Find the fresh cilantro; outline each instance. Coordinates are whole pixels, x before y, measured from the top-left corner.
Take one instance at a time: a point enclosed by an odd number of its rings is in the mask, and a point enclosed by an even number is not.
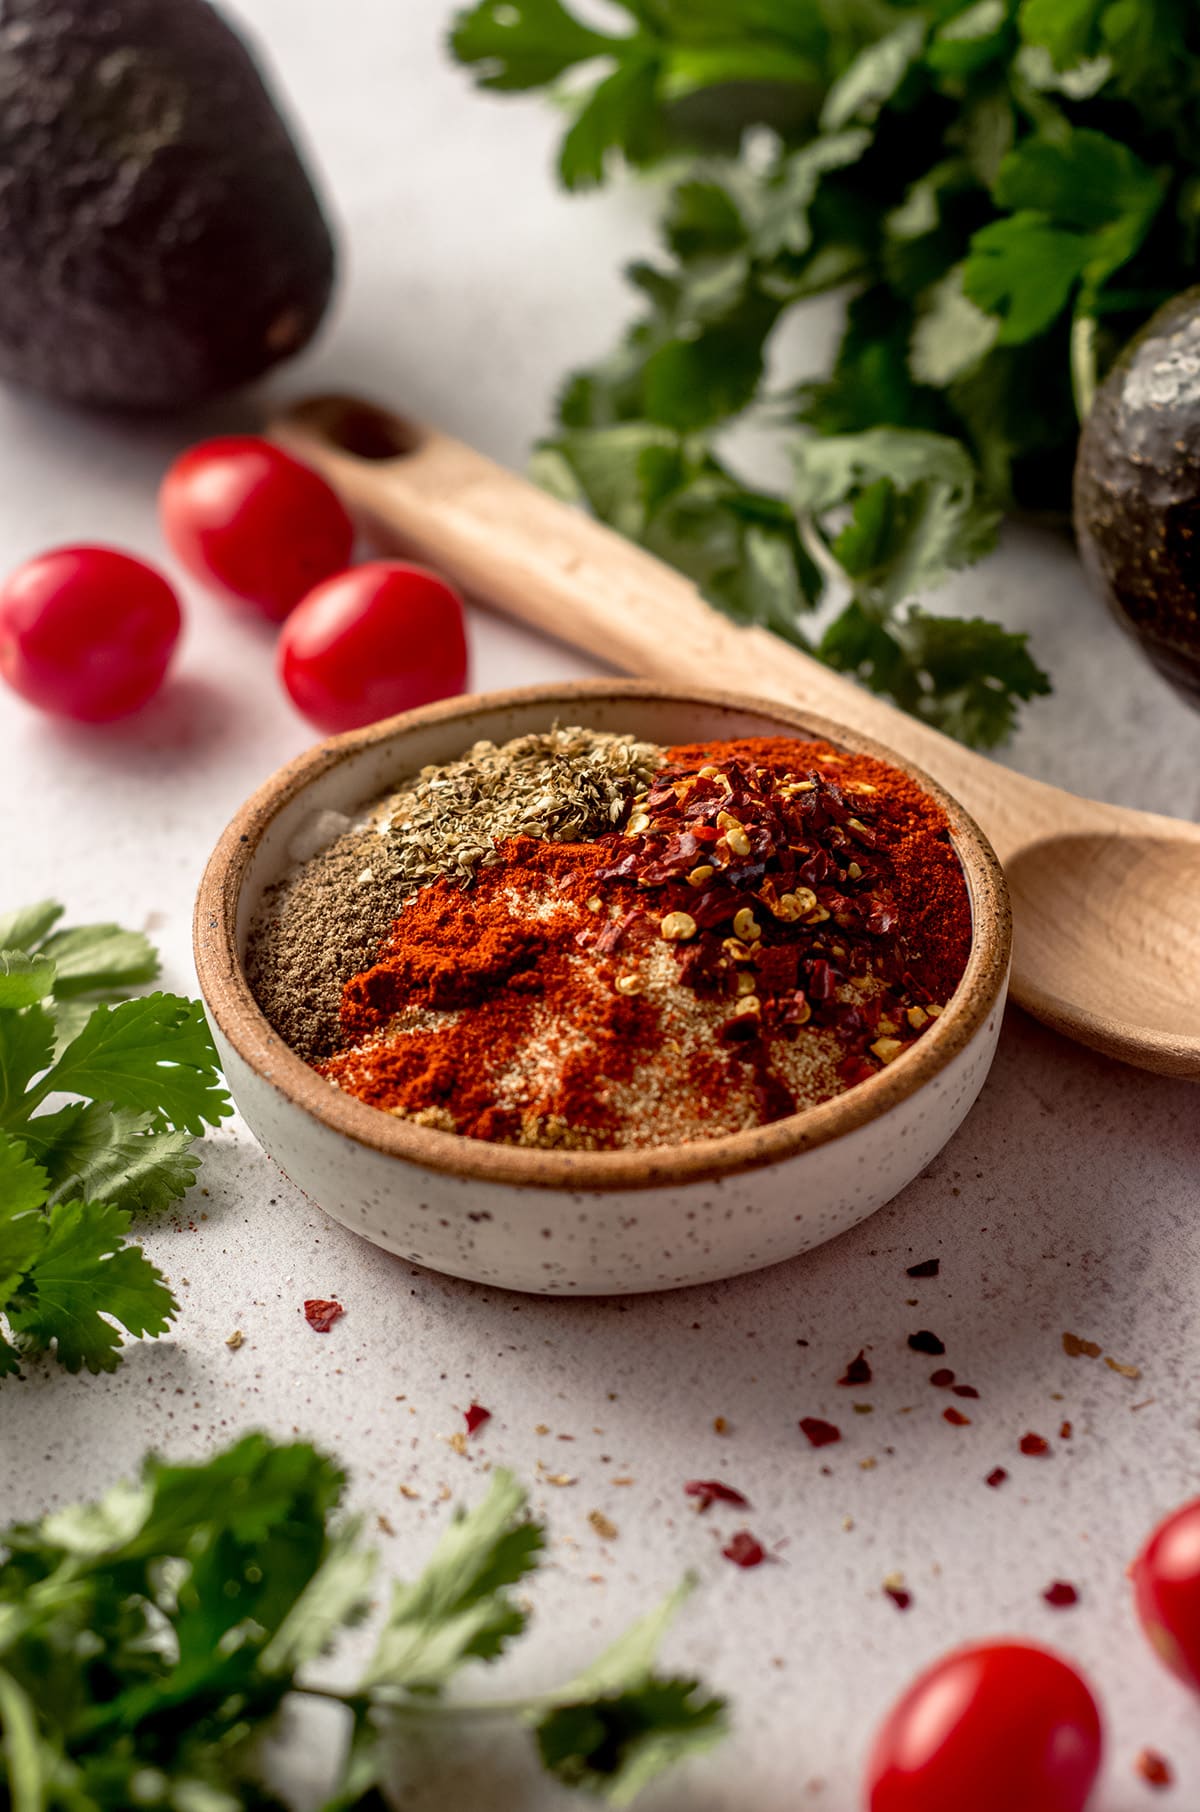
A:
[[[125,1242],[133,1211],[166,1207],[192,1187],[198,1160],[192,1148],[197,1136],[231,1110],[219,1080],[216,1056],[198,1003],[159,993],[121,1001],[120,992],[157,977],[158,959],[145,937],[109,924],[56,929],[63,907],[46,902],[0,917],[0,1376],[19,1373],[22,1358],[52,1352],[67,1370],[111,1371],[119,1362],[121,1328],[133,1336],[163,1334],[178,1307],[165,1282],[138,1247]]]
[[[615,0],[599,30],[583,0],[485,0],[459,15],[452,50],[490,88],[554,87],[573,116],[560,168],[569,187],[599,182],[618,163],[663,163],[674,180],[663,207],[661,256],[630,269],[640,311],[613,354],[566,383],[557,429],[536,459],[537,474],[694,577],[715,605],[809,647],[808,615],[830,580],[846,579],[852,602],[815,651],[960,736],[988,744],[1011,728],[1021,703],[1049,689],[1019,636],[914,610],[948,572],[989,552],[998,510],[1067,511],[1079,417],[1120,346],[1163,300],[1191,285],[1200,248],[1200,10],[1182,0],[927,0],[842,6],[812,0]],[[872,464],[884,429],[899,465],[849,486],[828,517],[793,493],[773,495],[741,479],[717,437],[742,424],[805,472],[818,457],[811,436],[834,437],[838,461],[860,435],[859,470]],[[798,382],[793,336],[777,330],[806,299],[832,289],[846,301],[843,335],[826,376]],[[933,434],[955,445],[970,478],[905,477]]]
[[[488,1495],[469,1513],[458,1512],[419,1579],[396,1589],[367,1672],[352,1690],[328,1685],[312,1671],[343,1633],[370,1613],[375,1557],[362,1542],[360,1523],[338,1514],[345,1478],[333,1461],[305,1444],[279,1445],[252,1433],[199,1464],[171,1465],[149,1456],[136,1483],[119,1485],[96,1502],[62,1510],[0,1534],[0,1722],[8,1800],[16,1812],[75,1812],[83,1806],[118,1812],[134,1804],[154,1812],[223,1812],[282,1805],[261,1773],[263,1742],[284,1709],[308,1694],[346,1707],[348,1730],[337,1786],[324,1812],[378,1812],[390,1755],[421,1725],[436,1723],[449,1743],[464,1721],[508,1716],[530,1728],[541,1764],[560,1780],[623,1806],[666,1767],[710,1747],[724,1732],[724,1707],[692,1680],[657,1675],[654,1656],[682,1595],[678,1593],[575,1679],[540,1696],[469,1704],[442,1694],[467,1663],[492,1661],[525,1623],[510,1588],[536,1568],[544,1532],[528,1518],[525,1494],[505,1472],[494,1475]]]

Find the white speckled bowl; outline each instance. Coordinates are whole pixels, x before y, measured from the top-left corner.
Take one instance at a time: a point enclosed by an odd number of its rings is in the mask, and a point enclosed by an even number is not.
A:
[[[269,1154],[308,1196],[352,1230],[415,1263],[480,1282],[547,1294],[629,1293],[700,1283],[770,1265],[836,1236],[892,1198],[943,1147],[977,1097],[992,1063],[1006,991],[1011,948],[1011,917],[1004,879],[992,849],[967,814],[927,777],[884,747],[826,720],[736,696],[671,691],[638,682],[603,681],[468,697],[428,708],[322,743],[272,777],[238,813],[209,860],[196,903],[195,948],[199,980],[234,1101]],[[542,1151],[488,1144],[398,1120],[332,1088],[279,1039],[250,994],[242,963],[248,929],[265,888],[289,867],[289,845],[318,810],[354,813],[427,763],[451,761],[481,736],[500,742],[557,722],[628,732],[662,743],[781,734],[817,738],[883,759],[914,776],[947,812],[971,896],[975,932],[967,972],[944,1013],[910,1050],[878,1075],[833,1100],[762,1128],[677,1147],[613,1152]]]

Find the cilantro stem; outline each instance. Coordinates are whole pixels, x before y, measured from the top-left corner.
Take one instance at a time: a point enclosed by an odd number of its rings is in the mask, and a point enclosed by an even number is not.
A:
[[[1070,359],[1072,392],[1077,414],[1081,424],[1085,421],[1091,410],[1097,386],[1096,337],[1098,324],[1094,314],[1077,314],[1073,320],[1070,335]]]
[[[821,572],[827,583],[844,587],[847,583],[847,575],[832,553],[814,518],[806,512],[796,512],[797,531],[802,545],[815,565]]]
[[[42,1771],[39,1756],[39,1741],[34,1710],[29,1698],[9,1673],[0,1669],[0,1727],[12,1796],[12,1812],[42,1812],[44,1801]]]

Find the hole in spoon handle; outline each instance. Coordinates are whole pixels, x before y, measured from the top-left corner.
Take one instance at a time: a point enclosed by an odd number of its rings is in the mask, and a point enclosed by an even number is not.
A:
[[[284,429],[291,427],[323,442],[330,449],[372,464],[401,460],[419,451],[428,438],[427,430],[397,413],[355,397],[331,394],[307,399],[291,409],[278,425]]]

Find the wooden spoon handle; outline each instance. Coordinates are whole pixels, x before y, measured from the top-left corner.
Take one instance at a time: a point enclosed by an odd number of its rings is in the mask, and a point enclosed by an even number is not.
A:
[[[406,554],[435,566],[466,592],[543,632],[634,675],[731,689],[780,700],[850,723],[922,766],[962,802],[997,846],[1011,845],[1007,816],[1020,817],[1016,799],[1003,810],[1004,790],[1038,786],[991,764],[825,667],[764,629],[737,626],[703,601],[693,583],[617,533],[451,438],[350,399],[335,397],[305,402],[272,426],[274,436],[324,473],[355,512]]]

